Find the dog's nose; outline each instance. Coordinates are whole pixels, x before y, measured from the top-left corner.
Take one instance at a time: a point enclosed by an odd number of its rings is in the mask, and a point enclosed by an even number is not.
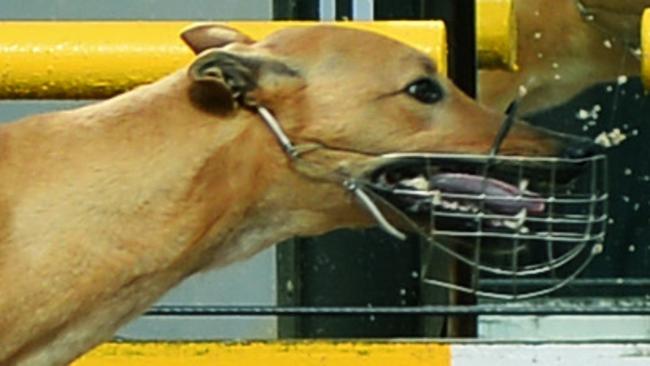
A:
[[[604,153],[604,148],[600,145],[595,143],[589,139],[581,138],[569,142],[565,148],[562,155],[564,158],[575,159],[579,159],[591,157],[600,154]]]

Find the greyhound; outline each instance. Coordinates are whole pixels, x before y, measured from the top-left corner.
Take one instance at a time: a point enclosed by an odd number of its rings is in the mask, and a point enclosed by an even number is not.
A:
[[[203,24],[187,29],[181,36],[198,57],[188,66],[158,81],[102,102],[72,110],[33,116],[0,127],[0,365],[65,365],[111,336],[122,325],[146,310],[161,295],[190,275],[246,258],[270,245],[296,235],[317,235],[339,228],[369,227],[375,222],[342,186],[338,177],[365,174],[379,168],[382,154],[392,152],[418,152],[483,153],[489,150],[504,116],[480,105],[461,93],[424,54],[396,41],[373,33],[330,26],[288,28],[257,42],[234,30],[217,24]],[[581,157],[593,153],[585,140],[532,127],[518,120],[500,148],[505,155]],[[261,118],[273,118],[293,145],[281,144]]]

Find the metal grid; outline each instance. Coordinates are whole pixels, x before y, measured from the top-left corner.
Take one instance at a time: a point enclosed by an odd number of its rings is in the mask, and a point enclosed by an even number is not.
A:
[[[595,256],[601,252],[607,224],[607,167],[604,155],[581,159],[572,159],[474,155],[407,154],[392,154],[385,157],[405,164],[424,165],[429,182],[427,189],[387,189],[385,200],[391,195],[412,197],[415,205],[426,205],[430,213],[428,226],[402,215],[414,230],[427,239],[431,248],[422,273],[423,282],[481,296],[509,300],[524,299],[544,295],[560,288],[578,276]],[[439,254],[450,256],[473,274],[471,287],[462,286],[428,276],[427,265]],[[443,176],[453,180],[455,175],[438,172],[444,166],[462,166],[464,170],[484,177],[475,183],[483,185],[479,193],[451,193],[443,191],[445,184],[434,181],[436,176]],[[491,175],[498,176],[500,181],[509,180],[514,185],[522,186],[522,182],[528,182],[518,195],[502,195],[490,192],[486,185]],[[506,279],[510,282],[509,291],[490,291],[483,289],[485,280]],[[560,185],[560,172],[583,173],[580,178]],[[493,213],[488,207],[497,205],[508,208],[513,212]],[[529,187],[534,193],[525,193]],[[525,282],[526,290],[520,289]],[[532,183],[531,175],[536,177]]]

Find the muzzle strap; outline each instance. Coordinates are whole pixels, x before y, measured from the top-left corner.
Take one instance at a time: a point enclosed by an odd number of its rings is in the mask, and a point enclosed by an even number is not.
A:
[[[506,118],[502,124],[496,136],[492,146],[489,153],[490,156],[495,156],[498,154],[502,144],[505,139],[510,131],[516,119],[519,103],[519,99],[515,99],[508,107],[506,111]]]
[[[343,185],[354,194],[357,199],[369,212],[377,222],[380,228],[382,228],[385,232],[402,241],[406,241],[406,234],[400,231],[396,228],[388,221],[372,199],[369,196],[361,187],[352,180],[346,180]]]
[[[276,137],[281,146],[290,159],[295,160],[299,155],[298,151],[284,131],[277,120],[270,111],[266,108],[262,106],[257,106],[257,111],[271,131]]]

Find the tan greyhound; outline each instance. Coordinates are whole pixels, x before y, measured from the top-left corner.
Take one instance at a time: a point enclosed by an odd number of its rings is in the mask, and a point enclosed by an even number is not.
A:
[[[640,67],[638,49],[640,42],[640,21],[644,8],[650,7],[650,0],[514,0],[518,30],[518,58],[519,70],[515,72],[492,70],[480,71],[479,100],[491,108],[503,110],[519,92],[522,86],[529,92],[520,105],[520,112],[526,113],[552,107],[568,101],[585,88],[600,82],[614,81],[621,75],[632,76],[639,75]]]
[[[487,152],[504,116],[486,109],[459,92],[426,56],[403,44],[375,34],[329,26],[286,29],[256,43],[236,31],[217,25],[202,25],[187,30],[182,38],[199,55],[193,64],[158,81],[109,100],[78,109],[35,116],[0,126],[0,355],[1,365],[64,365],[111,336],[122,325],[138,315],[174,285],[194,273],[245,258],[270,245],[296,235],[317,235],[337,228],[372,226],[373,221],[334,177],[346,172],[353,174],[377,168],[378,155],[389,152]],[[535,128],[518,121],[502,147],[502,153],[528,155],[585,155],[584,141]],[[287,156],[255,108],[262,105],[274,114],[300,155],[296,160]]]

